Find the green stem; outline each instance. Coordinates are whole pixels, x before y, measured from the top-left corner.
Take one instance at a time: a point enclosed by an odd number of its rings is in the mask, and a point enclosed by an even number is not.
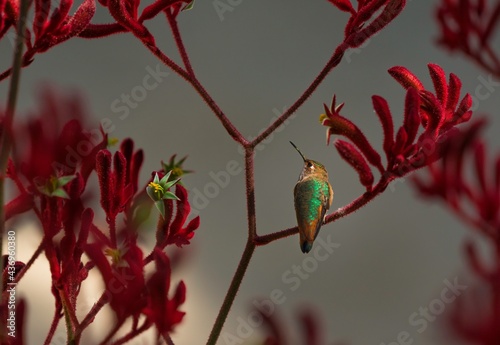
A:
[[[5,210],[4,206],[5,200],[5,193],[4,182],[8,159],[12,146],[12,126],[16,105],[19,86],[20,77],[24,44],[24,33],[26,25],[26,19],[30,0],[21,0],[20,14],[17,26],[17,34],[14,51],[12,76],[10,80],[7,108],[2,130],[0,142],[0,267],[3,267],[3,253],[2,249],[3,241],[3,236],[5,232]],[[0,274],[0,286],[3,286],[2,276]]]
[[[69,306],[67,302],[68,302],[66,297],[65,299],[65,295],[61,290],[60,292],[61,302],[62,302],[64,313],[66,325],[67,333],[67,345],[76,345],[75,332],[75,326],[73,323],[71,315],[71,311]]]

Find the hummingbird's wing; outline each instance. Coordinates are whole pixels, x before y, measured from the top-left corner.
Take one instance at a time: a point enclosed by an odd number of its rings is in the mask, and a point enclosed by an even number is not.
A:
[[[295,207],[299,231],[300,232],[301,242],[306,241],[313,242],[322,226],[324,217],[329,206],[330,197],[329,188],[329,184],[324,182],[312,179],[308,179],[296,184],[294,191],[295,199]]]

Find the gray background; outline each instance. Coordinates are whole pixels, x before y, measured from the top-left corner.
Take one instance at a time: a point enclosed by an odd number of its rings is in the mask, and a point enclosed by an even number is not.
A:
[[[415,193],[407,179],[396,183],[381,196],[355,214],[323,227],[320,237],[341,244],[294,292],[281,276],[305,259],[294,236],[257,249],[222,333],[238,336],[239,318],[248,319],[255,298],[267,298],[274,289],[281,289],[287,299],[278,310],[291,330],[298,330],[296,312],[305,306],[317,307],[328,341],[346,340],[353,344],[387,344],[396,340],[400,332],[407,331],[416,344],[458,344],[455,340],[444,340],[441,326],[446,317],[440,315],[422,334],[408,321],[408,317],[440,296],[444,281],[466,273],[461,246],[465,236],[472,233],[436,203],[415,199]],[[413,71],[432,90],[426,64],[433,61],[461,78],[465,91],[474,92],[479,77],[487,74],[462,57],[452,56],[435,46],[437,26],[433,18],[434,1],[411,1],[399,18],[361,49],[347,56],[292,119],[257,153],[255,177],[258,233],[265,234],[295,225],[292,190],[301,169],[301,159],[287,141],[293,140],[306,155],[325,164],[335,191],[334,210],[347,204],[363,192],[357,177],[332,146],[325,146],[325,129],[317,122],[324,102],[329,103],[333,94],[345,105],[343,113],[360,127],[375,146],[381,148],[382,131],[371,104],[371,96],[376,93],[388,99],[397,126],[402,118],[404,91],[385,71],[392,66],[403,65]],[[279,113],[299,96],[330,56],[332,49],[340,42],[347,15],[338,11],[326,1],[243,1],[219,18],[212,1],[197,1],[193,10],[179,15],[180,27],[198,77],[236,126],[248,137],[257,135]],[[35,62],[23,71],[19,107],[24,110],[34,107],[36,90],[47,80],[64,90],[81,90],[96,120],[110,117],[116,128],[111,135],[122,139],[129,136],[147,153],[141,177],[143,184],[152,170],[174,153],[189,156],[185,167],[197,171],[183,179],[188,189],[202,191],[214,180],[210,174],[225,170],[228,162],[234,160],[243,167],[243,157],[210,110],[184,81],[171,73],[122,121],[111,109],[112,102],[142,83],[148,67],[155,68],[158,62],[133,36],[124,34],[93,41],[73,39],[35,58]],[[188,249],[190,259],[174,274],[173,283],[183,279],[188,287],[185,319],[173,336],[175,344],[201,344],[205,342],[243,249],[246,237],[246,213],[244,193],[244,173],[239,173],[200,211],[202,224]],[[19,288],[29,299],[29,343],[34,344],[47,333],[53,309],[47,267],[41,258]],[[19,260],[26,260],[39,242],[39,232],[28,222],[26,230],[17,232]],[[169,30],[161,16],[148,24],[163,49],[179,61]],[[94,274],[84,288],[78,314],[82,316],[103,289],[98,274]],[[475,105],[479,113],[488,112],[494,114],[499,105],[495,90],[489,98]],[[494,147],[498,147],[499,121],[494,120],[486,134]],[[11,47],[5,40],[0,44],[2,69],[10,63]],[[112,321],[104,315],[96,320],[93,331],[97,334],[110,327]],[[94,22],[107,22],[110,18],[99,8]],[[7,86],[6,81],[0,85],[1,102],[6,102]],[[60,326],[54,344],[63,344],[64,329]],[[245,342],[254,344],[261,330],[257,328]],[[146,344],[152,335],[148,335],[132,344]]]

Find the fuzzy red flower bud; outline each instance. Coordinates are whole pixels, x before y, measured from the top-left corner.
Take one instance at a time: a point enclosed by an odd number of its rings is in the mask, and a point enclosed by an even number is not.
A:
[[[460,79],[454,74],[450,72],[448,87],[449,91],[448,92],[448,98],[446,104],[446,109],[450,111],[450,115],[452,114],[458,103],[460,97],[460,93],[462,84]]]
[[[404,150],[404,147],[405,149],[407,143],[408,135],[404,127],[400,127],[396,136],[395,144],[393,148],[393,155],[396,156],[400,155]]]
[[[335,6],[340,10],[344,12],[348,12],[352,14],[354,14],[356,13],[350,1],[351,0],[329,0],[329,2],[333,4]]]
[[[12,200],[8,202],[5,206],[5,220],[7,220],[14,216],[28,211],[33,208],[34,204],[33,196],[27,193],[23,193],[18,196]]]
[[[394,143],[394,127],[392,117],[387,101],[383,98],[379,96],[373,96],[372,99],[374,109],[379,118],[382,125],[384,135],[383,148],[388,160],[393,148]]]
[[[448,86],[446,80],[446,76],[444,71],[439,65],[433,64],[428,64],[429,73],[433,82],[436,93],[437,98],[441,104],[446,104],[448,95]]]
[[[389,74],[406,89],[413,87],[419,91],[424,89],[422,82],[411,72],[407,68],[400,66],[396,66],[389,69]]]
[[[171,284],[171,269],[169,259],[162,251],[157,248],[153,252],[156,267],[156,271],[152,275],[147,282],[148,296],[148,300],[147,305],[144,309],[144,313],[156,326],[160,334],[167,334],[171,332],[177,324],[181,322],[186,313],[179,310],[180,306],[185,302],[186,296],[186,285],[181,281],[178,285],[172,299],[167,298]]]
[[[406,95],[405,104],[404,121],[403,125],[407,134],[406,147],[413,143],[416,137],[420,124],[420,118],[419,114],[420,104],[420,98],[417,90],[413,88],[409,88]]]
[[[170,223],[173,210],[173,200],[164,200],[165,204],[165,217],[161,219],[158,227],[156,236],[157,240],[157,247],[162,248],[169,244],[175,244],[179,247],[190,243],[190,239],[194,236],[194,231],[199,228],[200,222],[199,216],[193,218],[185,227],[184,225],[191,211],[191,207],[188,201],[188,197],[187,190],[181,185],[177,184],[176,187],[175,194],[179,200],[175,200],[176,210],[174,219]]]
[[[482,279],[486,280],[490,280],[492,277],[490,270],[486,266],[482,259],[479,258],[479,254],[476,246],[472,240],[468,239],[465,243],[465,251],[467,256],[468,262],[472,270],[476,275]]]
[[[338,113],[342,108],[342,104],[338,106],[335,106],[335,97],[334,97],[331,110],[325,104],[324,106],[325,112],[320,119],[323,125],[329,127],[327,134],[327,145],[331,134],[335,134],[344,136],[350,139],[360,150],[365,156],[369,162],[382,172],[384,171],[381,161],[381,157],[380,156],[371,145],[358,127],[348,119],[347,119]]]
[[[380,14],[361,30],[356,33],[349,36],[345,41],[345,43],[352,47],[358,47],[375,34],[381,30],[392,21],[395,17],[399,15],[405,5],[405,0],[389,0],[387,4]],[[358,15],[362,20],[358,21],[359,24],[354,23],[355,27],[359,27],[378,10],[387,0],[376,0],[368,2],[366,6],[359,10]],[[366,12],[363,10],[368,9]]]
[[[350,165],[357,171],[361,184],[367,188],[367,190],[371,190],[374,180],[373,175],[364,157],[354,146],[347,142],[342,140],[336,140],[334,144],[341,157]]]
[[[112,209],[112,203],[111,199],[112,191],[111,187],[112,185],[111,162],[111,153],[106,150],[102,150],[97,154],[96,161],[96,169],[99,181],[101,195],[100,202],[101,200],[101,205],[106,214],[110,214]]]
[[[488,188],[486,180],[486,173],[485,169],[486,159],[485,146],[482,141],[475,142],[473,147],[474,153],[475,170],[479,185],[483,192],[484,193],[489,193]]]

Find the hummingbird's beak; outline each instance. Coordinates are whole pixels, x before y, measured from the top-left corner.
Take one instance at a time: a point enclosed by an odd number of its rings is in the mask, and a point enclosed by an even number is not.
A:
[[[294,143],[290,141],[291,144],[297,151],[301,156],[303,159],[305,163],[306,159],[304,155],[302,153]]]

